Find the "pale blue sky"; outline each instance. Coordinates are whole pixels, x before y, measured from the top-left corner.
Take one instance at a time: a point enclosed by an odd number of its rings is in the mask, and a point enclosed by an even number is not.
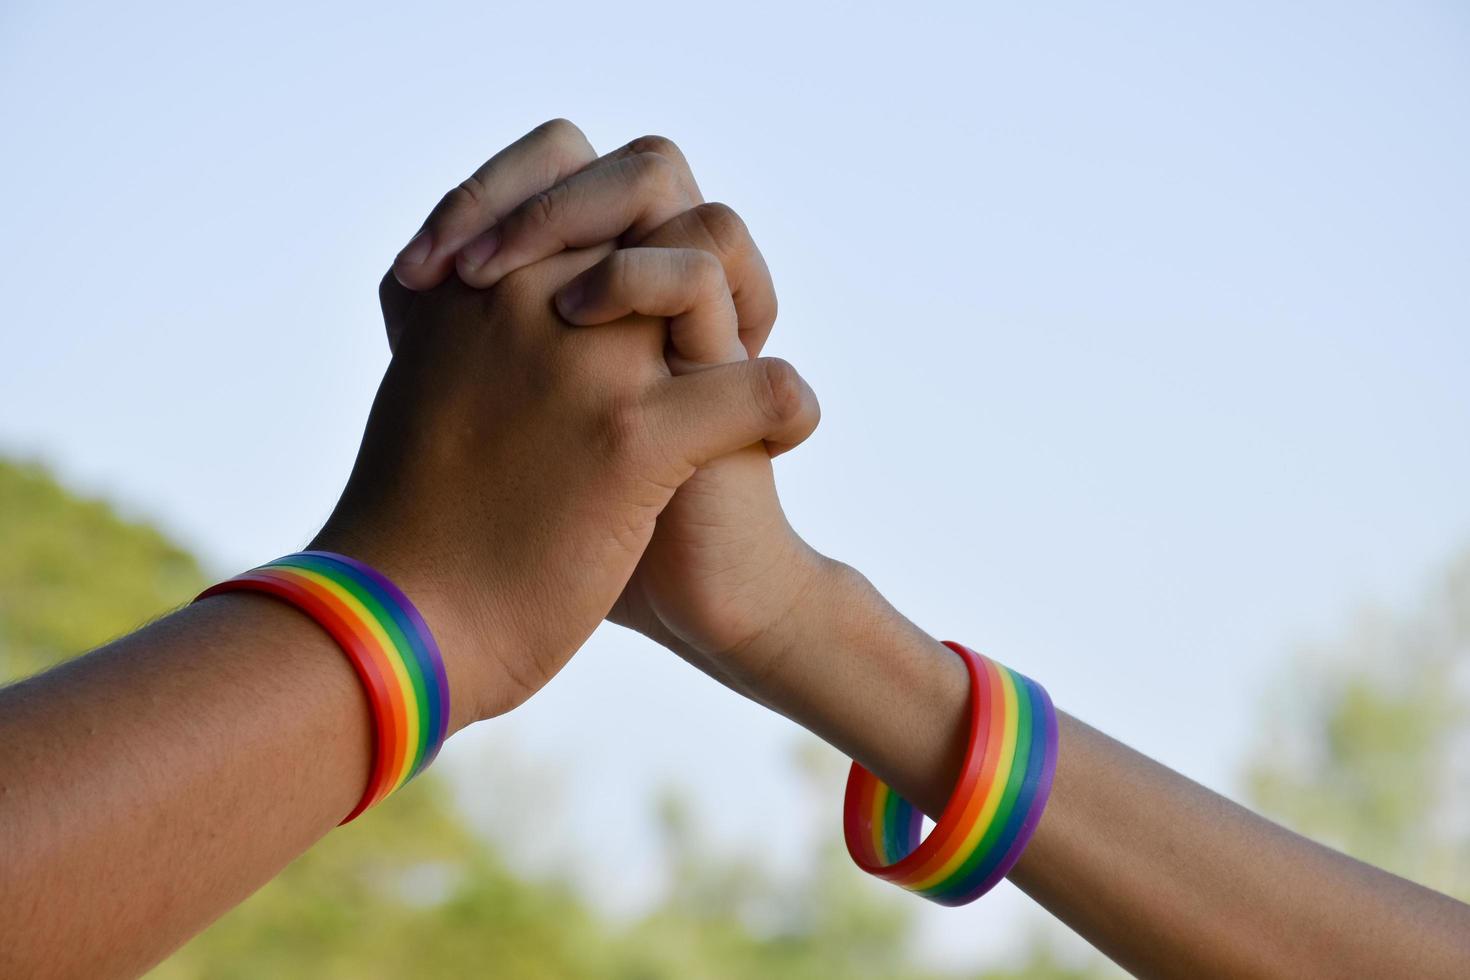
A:
[[[602,150],[652,130],[683,145],[706,192],[745,215],[776,274],[783,312],[770,349],[798,364],[822,397],[826,418],[814,441],[778,465],[792,522],[819,547],[860,567],[926,629],[966,641],[1044,681],[1061,706],[1228,793],[1255,722],[1251,707],[1298,640],[1327,635],[1361,600],[1405,601],[1470,537],[1470,12],[1456,3],[976,4],[559,4],[128,5],[9,2],[0,11],[0,261],[7,299],[0,320],[0,450],[45,457],[69,478],[159,521],[227,572],[299,546],[334,503],[387,353],[374,300],[377,277],[432,203],[491,152],[544,118],[570,116]],[[568,773],[555,804],[569,840],[611,843],[593,884],[616,906],[649,889],[646,793],[666,781],[688,783],[702,812],[728,841],[766,841],[772,815],[807,806],[787,763],[793,732],[635,638],[605,629],[542,696],[449,754],[467,772],[499,746]],[[951,948],[995,949],[1024,903],[1009,893],[984,912],[935,914]]]

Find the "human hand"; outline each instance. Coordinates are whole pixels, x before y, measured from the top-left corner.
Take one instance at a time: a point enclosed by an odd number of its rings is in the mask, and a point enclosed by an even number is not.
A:
[[[743,221],[725,205],[705,204],[681,151],[665,138],[645,137],[599,159],[572,124],[554,120],[508,147],[442,200],[384,280],[385,312],[391,343],[404,333],[395,311],[407,294],[399,285],[434,287],[454,272],[473,285],[491,285],[517,268],[567,247],[618,241],[627,247],[613,252],[557,293],[558,307],[569,321],[586,326],[616,321],[630,313],[669,317],[668,365],[677,376],[756,356],[774,323],[776,299],[767,268]],[[769,456],[785,448],[768,440],[766,449],[754,444],[705,464],[680,488],[658,519],[652,540],[609,618],[658,640],[717,677],[743,690],[769,668],[767,651],[779,646],[756,643],[829,573],[832,565],[803,543],[784,516],[775,488]],[[476,254],[489,239],[496,245],[489,259]]]
[[[486,291],[451,281],[430,291],[397,296],[394,308],[403,332],[373,408],[356,465],[340,503],[314,546],[345,552],[372,563],[394,579],[419,605],[445,652],[458,725],[504,712],[523,701],[555,674],[613,606],[654,532],[655,518],[699,465],[765,440],[798,444],[816,425],[817,407],[811,391],[787,363],[772,359],[749,360],[674,379],[664,361],[664,326],[654,319],[629,317],[597,330],[573,328],[553,307],[554,291],[607,254],[605,249],[563,253],[510,274]]]

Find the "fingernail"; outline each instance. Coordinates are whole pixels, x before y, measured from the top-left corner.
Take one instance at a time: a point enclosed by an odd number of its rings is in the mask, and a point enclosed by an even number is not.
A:
[[[420,230],[400,252],[395,260],[395,264],[399,264],[416,266],[422,264],[428,257],[432,249],[432,239],[427,228]]]
[[[462,267],[472,271],[484,265],[497,251],[499,244],[499,230],[493,228],[462,247],[459,256]]]
[[[580,307],[586,293],[584,282],[579,279],[570,283],[556,295],[556,302],[558,309],[564,318],[570,320]]]

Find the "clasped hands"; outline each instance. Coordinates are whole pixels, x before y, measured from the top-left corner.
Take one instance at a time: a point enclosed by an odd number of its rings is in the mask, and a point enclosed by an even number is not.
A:
[[[440,201],[383,279],[380,294],[393,357],[378,393],[348,487],[315,545],[356,554],[383,569],[418,602],[444,648],[457,727],[510,710],[546,684],[605,617],[646,634],[736,689],[757,698],[789,646],[790,615],[806,597],[835,586],[847,569],[817,554],[791,529],[776,495],[770,458],[809,437],[819,418],[817,398],[791,364],[758,356],[776,318],[776,298],[768,269],[742,220],[725,205],[705,203],[683,155],[669,140],[647,136],[599,158],[574,124],[556,119],[498,153]]]

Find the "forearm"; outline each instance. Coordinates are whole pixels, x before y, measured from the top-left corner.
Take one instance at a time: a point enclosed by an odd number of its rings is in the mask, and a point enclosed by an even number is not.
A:
[[[1339,854],[1283,830],[1063,714],[1058,765],[1050,802],[1031,844],[1010,876],[1017,885],[1121,965],[1146,976],[1463,975],[1470,958],[1470,907]],[[961,763],[968,707],[966,674],[959,658],[902,617],[860,576],[840,566],[813,587],[792,620],[759,641],[767,648],[743,652],[747,661],[764,666],[735,685],[824,738],[936,817],[947,799]]]
[[[7,976],[127,976],[144,970],[266,881],[344,818],[367,781],[371,747],[367,702],[347,659],[318,625],[288,605],[263,596],[229,595],[195,604],[66,666],[0,691],[0,918],[7,938],[0,946],[0,974]]]
[[[1063,717],[1056,786],[1039,831],[1011,877],[1018,886],[1120,964],[1143,976],[1298,977],[1378,976],[1463,977],[1470,968],[1470,907],[1305,839],[1229,801],[1073,719]]]

